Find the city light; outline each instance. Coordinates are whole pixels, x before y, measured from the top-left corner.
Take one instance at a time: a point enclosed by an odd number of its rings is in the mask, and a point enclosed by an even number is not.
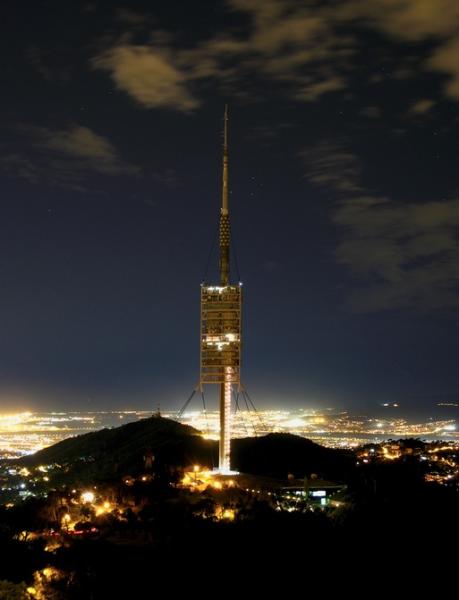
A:
[[[86,503],[90,503],[94,502],[95,497],[94,493],[90,491],[86,491],[81,494],[81,498],[82,502]]]
[[[389,419],[375,419],[371,417],[355,416],[346,411],[307,409],[291,410],[263,410],[255,411],[239,410],[232,415],[232,439],[270,433],[290,433],[305,437],[325,446],[339,448],[354,448],[369,442],[380,442],[390,438],[414,437],[423,439],[451,441],[459,440],[459,433],[455,419],[428,419],[424,421],[412,422],[400,416]],[[0,415],[0,458],[15,458],[38,450],[72,436],[107,427],[118,426],[120,417],[127,422],[151,416],[151,411],[109,411],[97,413],[41,413],[25,412],[14,415]],[[219,411],[194,410],[185,412],[180,421],[199,430],[205,439],[219,440]],[[49,477],[47,465],[39,465],[39,469],[45,477]],[[30,477],[30,469],[21,466],[21,476]],[[163,413],[166,418],[177,419],[177,413]]]

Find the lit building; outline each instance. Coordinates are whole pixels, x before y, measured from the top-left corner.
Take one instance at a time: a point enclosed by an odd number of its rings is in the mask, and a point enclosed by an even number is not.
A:
[[[323,479],[305,477],[304,482],[281,488],[281,497],[288,500],[295,500],[296,502],[305,501],[312,506],[317,505],[324,507],[332,503],[333,506],[339,506],[340,501],[331,501],[337,493],[344,492],[347,487],[345,484],[323,480]]]

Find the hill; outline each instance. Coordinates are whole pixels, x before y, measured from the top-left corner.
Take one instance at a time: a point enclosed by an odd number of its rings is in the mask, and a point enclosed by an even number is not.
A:
[[[280,478],[286,478],[288,474],[293,474],[297,477],[309,476],[314,473],[324,478],[341,479],[354,467],[355,463],[353,453],[321,446],[308,439],[296,435],[281,433],[273,433],[261,437],[236,439],[232,443],[232,454],[234,466],[241,472],[257,474]]]
[[[204,439],[196,429],[165,418],[154,416],[114,428],[102,430],[67,439],[19,460],[25,466],[34,466],[57,463],[65,467],[69,477],[81,480],[109,479],[129,474],[134,475],[144,470],[144,457],[150,450],[155,458],[155,469],[174,467],[179,468],[197,464],[215,467],[218,461],[218,442]],[[337,478],[351,467],[353,460],[348,453],[323,447],[299,436],[287,434],[270,434],[262,437],[237,439],[232,441],[233,468],[242,472],[284,478],[290,473],[300,477],[314,473],[327,478]]]
[[[155,465],[177,467],[188,464],[193,464],[200,461],[205,464],[210,460],[214,443],[203,439],[199,431],[171,420],[158,417],[151,417],[116,427],[97,431],[66,439],[29,456],[24,457],[19,461],[26,466],[36,466],[42,464],[58,464],[67,467],[71,475],[83,479],[108,479],[128,474],[133,475],[142,471],[144,466],[144,457],[150,450],[155,458]]]

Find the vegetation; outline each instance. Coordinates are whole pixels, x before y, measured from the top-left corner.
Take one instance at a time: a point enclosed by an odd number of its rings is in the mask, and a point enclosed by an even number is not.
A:
[[[29,498],[13,505],[0,506],[0,598],[62,600],[71,599],[144,598],[146,589],[197,590],[208,573],[256,573],[258,563],[263,565],[262,578],[292,574],[314,576],[325,565],[330,572],[374,568],[390,559],[396,566],[415,552],[431,561],[440,556],[446,574],[449,556],[442,544],[458,533],[458,486],[426,481],[426,464],[417,453],[419,446],[414,440],[399,446],[407,451],[394,460],[385,460],[374,446],[359,450],[364,457],[371,453],[376,459],[363,463],[356,454],[323,448],[307,440],[289,435],[270,435],[263,438],[234,441],[235,465],[246,473],[243,485],[180,486],[184,467],[211,460],[216,445],[201,438],[196,431],[165,419],[154,418],[68,440],[20,461],[31,469],[43,464],[59,463],[66,478],[64,482],[51,474],[47,497]],[[291,478],[314,474],[344,482],[346,487],[337,501],[324,509],[305,500],[281,502],[279,494],[266,491],[291,482]],[[109,510],[101,508],[100,500],[81,500],[82,481],[98,475],[93,496],[106,499]],[[154,455],[154,461],[147,467],[145,457]]]

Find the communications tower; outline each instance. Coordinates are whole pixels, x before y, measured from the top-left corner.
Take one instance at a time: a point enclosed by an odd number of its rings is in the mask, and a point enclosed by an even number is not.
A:
[[[200,374],[199,387],[202,394],[204,384],[218,384],[220,393],[219,404],[220,419],[219,460],[218,471],[223,474],[231,472],[231,402],[233,387],[240,388],[241,328],[242,283],[232,284],[230,278],[230,253],[231,239],[229,210],[228,175],[228,110],[225,106],[224,124],[222,191],[219,233],[219,262],[220,280],[218,285],[201,284],[200,366]]]

